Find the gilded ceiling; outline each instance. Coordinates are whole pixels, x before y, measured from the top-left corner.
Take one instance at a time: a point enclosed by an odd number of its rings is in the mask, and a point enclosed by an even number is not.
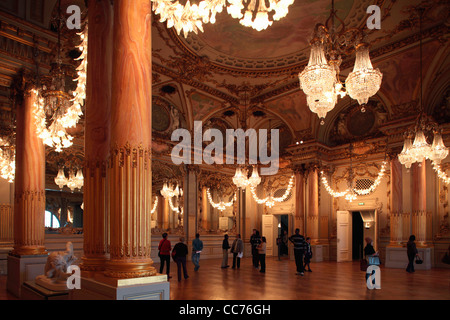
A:
[[[152,125],[155,139],[154,154],[166,154],[170,151],[165,143],[174,129],[180,127],[192,129],[194,121],[202,121],[204,125],[219,125],[223,127],[283,128],[283,146],[293,145],[292,156],[301,159],[302,147],[295,143],[301,141],[314,141],[330,147],[364,139],[386,136],[390,133],[389,123],[399,123],[416,115],[420,84],[418,71],[420,62],[418,17],[416,7],[424,8],[423,48],[424,100],[427,112],[440,116],[439,121],[448,121],[449,60],[448,24],[449,2],[439,0],[359,0],[335,0],[336,15],[345,23],[345,27],[363,29],[371,46],[370,53],[373,65],[383,73],[383,80],[379,92],[372,98],[366,116],[355,113],[359,108],[357,102],[347,97],[339,100],[334,110],[328,113],[323,126],[316,115],[309,110],[304,93],[299,87],[298,75],[308,62],[310,42],[315,23],[325,23],[330,12],[331,0],[306,1],[298,0],[290,8],[288,15],[265,30],[260,32],[244,27],[225,13],[218,14],[216,23],[205,25],[203,33],[191,34],[185,38],[158,21],[158,16],[152,16],[153,88],[153,118]],[[55,12],[56,0],[6,0],[0,2],[0,105],[3,119],[10,119],[4,114],[11,112],[10,88],[16,75],[23,69],[35,73],[37,60],[41,74],[48,73],[57,36],[49,24]],[[381,30],[368,30],[365,23],[368,16],[366,9],[371,3],[381,8]],[[355,57],[351,54],[343,57],[340,75],[343,81],[351,70]],[[77,134],[74,154],[78,157],[83,154],[83,132],[82,127],[74,130]],[[70,34],[66,34],[66,63],[74,65],[69,56],[73,46]],[[74,3],[85,9],[85,0],[62,0],[63,7]],[[355,123],[365,123],[368,128],[360,128]],[[335,21],[336,28],[341,28],[340,21]],[[36,46],[38,55],[34,55]]]

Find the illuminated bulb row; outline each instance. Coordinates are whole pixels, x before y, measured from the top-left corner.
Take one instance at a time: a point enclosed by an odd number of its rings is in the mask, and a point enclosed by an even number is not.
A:
[[[156,211],[158,203],[158,196],[157,198],[156,196],[153,204],[153,208],[152,208],[150,213],[152,214]]]
[[[327,180],[323,172],[323,171],[320,172],[321,176],[321,179],[324,186],[327,191],[331,196],[336,198],[345,196],[348,192],[348,189],[342,192],[337,192],[332,189],[329,185]]]
[[[387,163],[388,162],[384,161],[376,178],[374,182],[369,188],[363,189],[356,189],[356,188],[351,191],[348,189],[342,192],[337,192],[332,189],[329,185],[327,180],[322,170],[320,173],[322,182],[324,186],[327,191],[331,196],[336,198],[340,197],[344,197],[346,200],[351,202],[356,199],[357,195],[367,195],[373,192],[380,184],[385,172]]]
[[[218,203],[214,202],[210,193],[209,187],[207,190],[207,196],[210,203],[213,207],[221,211],[223,211],[227,209],[225,208],[232,206],[234,202],[235,200],[236,202],[236,192],[235,192],[232,200],[228,202],[225,202],[221,201]]]
[[[174,206],[172,200],[172,198],[168,198],[169,205],[172,211],[181,212],[179,213],[183,214],[183,208],[179,206],[177,207]]]
[[[265,204],[267,207],[272,208],[275,204],[275,202],[281,203],[287,199],[291,192],[294,184],[294,176],[291,176],[291,177],[289,181],[288,186],[284,194],[280,197],[274,197],[271,195],[265,198],[261,199],[257,198],[255,187],[251,186],[250,189],[253,197],[255,201],[259,204]]]
[[[448,177],[446,173],[441,169],[440,164],[439,164],[434,161],[432,162],[433,168],[436,172],[439,178],[446,184],[450,184],[450,177]]]

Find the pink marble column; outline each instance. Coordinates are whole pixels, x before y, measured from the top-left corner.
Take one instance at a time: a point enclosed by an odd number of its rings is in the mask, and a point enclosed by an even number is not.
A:
[[[319,192],[318,169],[316,166],[312,166],[309,171],[307,184],[308,188],[308,196],[307,219],[307,234],[305,235],[310,237],[312,243],[318,243],[319,231],[318,226],[319,220]]]
[[[412,232],[416,237],[417,242],[422,245],[425,245],[426,237],[427,224],[426,189],[426,164],[424,159],[421,164],[416,163],[412,165],[412,195],[411,199],[412,201],[412,212],[411,216],[412,222]]]
[[[22,105],[17,105],[16,144],[16,162],[15,185],[14,216],[14,249],[12,254],[17,256],[26,255],[37,255],[46,254],[44,242],[45,240],[44,220],[45,216],[45,150],[43,142],[36,134],[36,130],[34,112],[34,103],[36,96],[36,92],[32,90],[27,89],[24,94]]]
[[[295,204],[294,202],[295,207],[294,220],[294,230],[299,227],[300,231],[300,235],[305,233],[305,171],[301,169],[296,169],[294,173],[295,177]]]
[[[390,204],[390,246],[400,246],[402,242],[407,235],[403,235],[403,225],[402,227],[403,219],[402,215],[403,213],[403,189],[402,168],[402,164],[398,161],[397,157],[390,160],[390,171],[391,175],[390,184],[390,197],[391,195]]]
[[[151,36],[151,0],[114,0],[114,23],[112,76],[111,131],[109,168],[110,212],[110,258],[105,265],[105,276],[117,278],[130,278],[150,276],[157,274],[150,256],[151,244],[151,218],[149,214],[152,205],[151,149],[151,107],[152,103]]]
[[[84,234],[84,255],[80,266],[83,271],[100,271],[104,270],[107,257],[108,245],[108,225],[106,171],[110,145],[110,126],[111,80],[112,31],[113,13],[112,6],[109,0],[90,0],[88,6],[88,56],[85,111],[85,145],[84,184],[84,224],[83,228]]]

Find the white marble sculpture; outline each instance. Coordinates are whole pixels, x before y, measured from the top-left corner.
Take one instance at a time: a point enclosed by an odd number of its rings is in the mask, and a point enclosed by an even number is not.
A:
[[[78,259],[74,254],[73,248],[73,244],[71,242],[67,242],[66,247],[66,251],[56,251],[49,254],[44,270],[44,275],[40,275],[36,277],[36,283],[48,289],[56,291],[62,291],[67,290],[67,285],[66,283],[67,279],[70,275],[70,273],[67,273],[68,268]]]

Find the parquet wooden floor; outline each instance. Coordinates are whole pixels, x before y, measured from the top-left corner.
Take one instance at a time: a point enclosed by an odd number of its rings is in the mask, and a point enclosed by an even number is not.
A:
[[[266,262],[266,273],[261,273],[256,269],[252,267],[251,258],[244,258],[239,269],[221,268],[221,260],[200,260],[200,270],[194,272],[192,263],[188,261],[188,269],[189,279],[178,282],[176,275],[176,265],[171,264],[171,299],[182,300],[214,300],[218,299],[235,300],[412,300],[450,300],[450,269],[434,269],[423,271],[418,270],[412,274],[408,273],[403,269],[396,269],[381,267],[381,289],[368,290],[365,281],[365,273],[359,270],[359,262],[327,262],[311,263],[312,272],[305,272],[304,276],[296,275],[295,262],[285,258],[280,261],[276,258],[268,258]]]
[[[200,268],[196,273],[191,261],[187,262],[189,278],[178,283],[176,265],[171,262],[170,296],[171,300],[450,300],[450,269],[434,268],[424,271],[419,269],[413,274],[409,274],[403,269],[396,269],[381,267],[381,290],[368,290],[365,283],[365,274],[359,270],[359,262],[347,262],[343,263],[329,262],[311,263],[312,272],[306,272],[304,276],[295,275],[295,263],[285,258],[280,261],[275,258],[268,258],[265,275],[252,267],[251,258],[243,258],[240,269],[231,269],[231,258],[229,268],[221,269],[221,259],[200,260]],[[6,291],[6,276],[2,275],[0,279],[0,300],[16,299]],[[159,268],[159,263],[155,262],[155,267]]]

